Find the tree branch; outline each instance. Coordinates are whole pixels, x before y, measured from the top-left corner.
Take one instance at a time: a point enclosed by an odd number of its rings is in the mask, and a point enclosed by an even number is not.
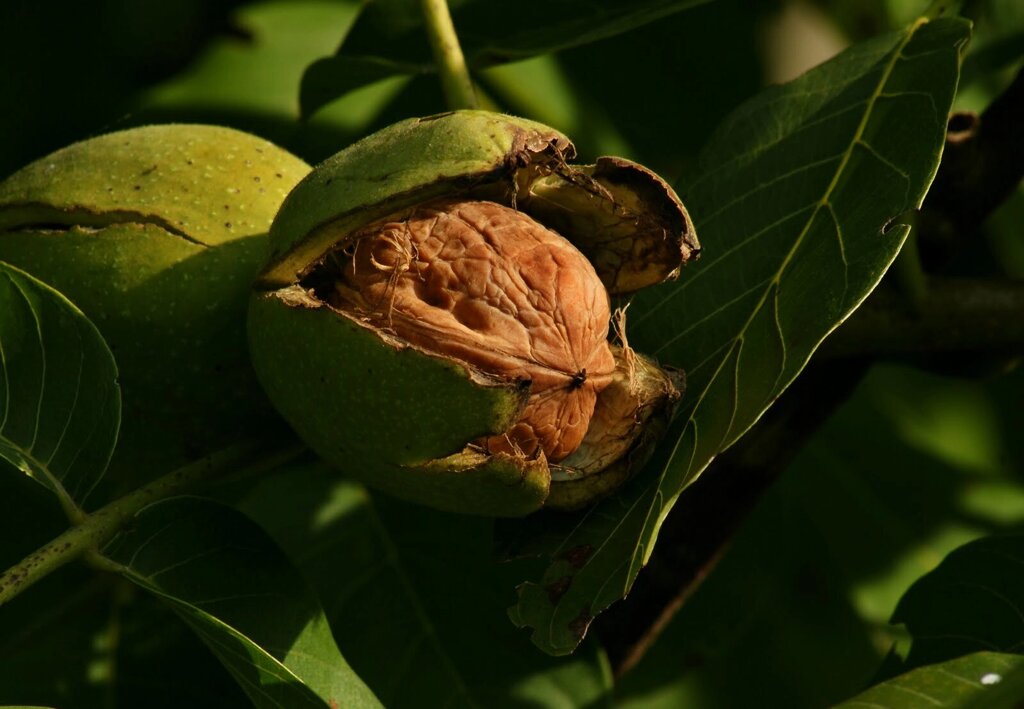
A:
[[[72,561],[84,556],[97,554],[99,549],[113,538],[129,519],[144,507],[158,500],[178,494],[198,483],[213,480],[229,474],[261,472],[277,466],[303,452],[306,448],[294,442],[269,444],[261,441],[238,444],[213,454],[174,471],[132,492],[85,516],[83,520],[0,575],[0,607],[39,580]],[[102,557],[95,559],[97,565],[102,567]]]
[[[823,345],[817,356],[830,358],[866,355],[884,356],[917,353],[962,352],[1024,354],[1024,281],[935,277],[930,279],[927,297],[916,306],[910,304],[899,294],[890,289],[879,288]]]

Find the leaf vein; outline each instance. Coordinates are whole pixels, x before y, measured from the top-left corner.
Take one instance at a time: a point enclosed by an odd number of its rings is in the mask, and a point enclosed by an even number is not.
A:
[[[74,389],[74,397],[60,434],[48,458],[45,462],[46,467],[51,467],[52,461],[60,450],[68,430],[75,417],[80,393],[85,360],[84,349],[80,331],[75,327],[75,333],[79,343],[78,352],[78,364],[76,374],[76,383]],[[65,470],[64,477],[66,477],[69,471]],[[75,491],[77,494],[77,487]]]
[[[35,445],[41,420],[41,412],[45,390],[46,370],[45,344],[43,339],[41,322],[31,300],[18,281],[12,280],[13,285],[24,301],[35,323],[37,341],[39,345],[41,366],[39,390],[37,402],[35,424],[32,439],[28,446],[28,452],[32,453]]]
[[[752,243],[758,238],[769,233],[786,222],[799,216],[805,212],[815,207],[811,204],[789,213],[783,216],[739,241],[720,254],[716,258],[701,265],[700,269],[677,288],[670,292],[660,301],[652,305],[645,311],[637,315],[630,324],[634,328],[681,295],[693,288],[694,284],[729,256],[738,250]]]
[[[0,333],[0,371],[2,369],[4,386],[4,408],[3,417],[0,421],[0,436],[6,426],[10,409],[10,380],[9,376],[5,350],[3,344],[3,340],[2,333]],[[9,274],[3,273],[9,283],[13,283]]]
[[[753,188],[744,192],[730,200],[709,214],[703,216],[701,220],[701,226],[705,227],[717,218],[738,204],[761,192],[774,187],[779,183],[813,169],[841,159],[844,154],[838,153],[803,165],[776,176],[766,182],[762,182]]]

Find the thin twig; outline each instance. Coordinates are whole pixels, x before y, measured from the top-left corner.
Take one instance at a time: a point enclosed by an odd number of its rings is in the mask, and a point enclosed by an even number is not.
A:
[[[865,361],[813,362],[758,423],[734,447],[715,460],[691,488],[682,495],[659,533],[658,543],[646,568],[638,577],[629,595],[596,619],[594,629],[604,645],[615,675],[620,678],[638,663],[676,613],[724,555],[736,533],[765,492],[837,406],[846,400],[868,368]]]

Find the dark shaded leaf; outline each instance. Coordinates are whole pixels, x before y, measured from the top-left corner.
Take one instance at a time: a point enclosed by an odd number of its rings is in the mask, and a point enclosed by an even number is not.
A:
[[[503,609],[511,599],[511,584],[521,570],[497,564],[491,552],[491,521],[483,518],[447,514],[369,494],[362,486],[342,479],[323,464],[289,466],[245,495],[240,505],[282,543],[317,589],[346,659],[388,707],[544,707],[568,709],[605,706],[612,686],[605,659],[595,643],[589,643],[571,658],[550,658],[534,650],[526,635],[509,626]]]
[[[379,703],[341,656],[317,600],[287,558],[259,526],[231,508],[209,500],[183,497],[165,500],[144,508],[133,520],[131,526],[103,549],[103,555],[119,568],[125,577],[165,600],[209,646],[258,707],[377,707]]]
[[[970,53],[964,63],[963,72],[963,81],[966,86],[985,79],[998,72],[1017,65],[1024,54],[1024,29],[1014,34],[1009,35],[988,43],[978,50]]]
[[[72,564],[44,579],[0,608],[0,701],[35,705],[96,707],[101,705],[109,690],[109,677],[104,675],[106,649],[102,641],[108,637],[110,623],[109,578],[97,577],[91,570]],[[67,529],[68,519],[55,503],[50,491],[0,460],[0,569],[7,569]]]
[[[714,456],[741,436],[801,370],[816,347],[872,290],[898,252],[909,228],[894,221],[920,204],[937,168],[968,24],[960,19],[937,19],[857,45],[791,83],[769,89],[731,114],[703,153],[701,176],[684,194],[705,250],[702,260],[687,269],[680,282],[639,294],[630,313],[630,344],[688,372],[688,386],[679,415],[649,467],[619,494],[561,525],[568,530],[558,543],[543,545],[553,562],[540,581],[521,585],[519,604],[509,611],[514,624],[535,628],[534,643],[549,653],[570,653],[585,633],[591,617],[625,594],[652,549],[660,525],[679,493],[696,478]],[[546,590],[554,583],[567,587],[554,603]],[[529,538],[530,527],[552,523],[542,518],[518,533]]]
[[[610,0],[522,0],[497,2],[493,0],[466,0],[451,5],[452,16],[468,65],[476,69],[526,58],[592,42],[630,30],[706,0],[637,0],[627,3]],[[300,99],[302,114],[309,115],[330,101],[366,84],[397,74],[420,74],[434,71],[433,58],[423,25],[420,3],[409,0],[378,0],[367,4],[335,56],[319,60],[310,66],[303,78]]]
[[[115,679],[113,656],[116,652],[110,642],[113,632],[110,578],[102,578],[83,568],[70,567],[42,580],[27,593],[4,605],[0,618],[0,694],[3,700],[57,706],[102,707]]]
[[[935,567],[947,553],[968,541],[1024,523],[1024,457],[1015,454],[1017,431],[992,429],[993,421],[1013,420],[1024,392],[1024,370],[984,383],[929,375],[906,367],[875,366],[855,393],[805,446],[788,470],[770,487],[718,562],[636,667],[616,686],[616,705],[626,709],[670,709],[687,706],[755,707],[765,703],[790,709],[826,707],[865,689],[893,642],[905,643],[906,631],[887,624],[901,596],[923,574]],[[686,494],[701,501],[719,482],[704,476]],[[683,497],[674,515],[701,505]],[[663,534],[684,522],[670,516]],[[674,552],[685,560],[686,548]]]
[[[429,73],[430,68],[416,64],[405,64],[389,60],[385,58],[336,56],[317,60],[310,65],[303,75],[301,86],[300,104],[303,115],[307,116],[328,103],[364,86],[398,75],[411,75]]]
[[[72,564],[41,580],[0,610],[0,696],[4,701],[83,709],[106,709],[113,705],[151,709],[199,709],[250,706],[250,702],[201,641],[159,600],[117,576],[97,573],[84,565]],[[67,519],[53,503],[52,494],[23,475],[0,474],[0,568],[8,567],[66,529]]]
[[[1024,6],[1013,0],[981,0],[965,5],[965,12],[974,22],[971,45],[963,66],[961,89],[971,96],[957,98],[959,104],[965,97],[972,108],[982,108],[986,99],[999,92],[1001,88],[1024,63]]]
[[[1024,654],[1024,535],[988,536],[967,544],[950,553],[937,568],[917,581],[900,600],[891,622],[904,624],[911,635],[912,643],[904,668],[913,668],[984,650]]]
[[[94,325],[68,300],[52,288],[12,266],[0,262],[0,456],[56,494],[66,509],[81,505],[104,474],[116,441],[120,420],[120,395],[114,358]]]

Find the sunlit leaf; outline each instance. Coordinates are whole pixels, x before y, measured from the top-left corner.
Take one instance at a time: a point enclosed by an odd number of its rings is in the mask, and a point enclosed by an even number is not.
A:
[[[155,87],[144,96],[141,119],[183,116],[193,121],[203,119],[250,129],[278,140],[290,137],[297,127],[298,107],[297,89],[304,69],[313,61],[332,52],[350,27],[358,11],[358,3],[354,1],[325,2],[314,0],[254,3],[238,9],[233,22],[247,36],[243,42],[237,35],[222,37],[214,41],[190,69]]]
[[[219,107],[232,111],[251,110],[261,113],[274,113],[292,118],[297,117],[296,87],[305,66],[319,56],[334,50],[353,22],[358,11],[358,4],[355,0],[328,2],[313,0],[255,3],[237,10],[234,24],[247,35],[243,42],[236,36],[217,40],[190,70],[161,85],[149,94],[147,103]]]
[[[120,421],[120,396],[114,359],[95,326],[66,298],[53,289],[16,268],[0,262],[0,456],[55,493],[67,509],[80,505],[103,476],[113,450]]]
[[[229,507],[201,498],[172,498],[146,507],[132,520],[132,524],[102,551],[126,578],[164,599],[214,652],[257,707],[378,707],[378,701],[340,655],[319,603],[288,559],[258,525]]]
[[[721,450],[738,440],[801,370],[817,346],[873,289],[901,247],[909,227],[896,222],[903,213],[920,205],[935,173],[941,153],[947,113],[956,87],[960,54],[969,27],[963,20],[937,19],[858,45],[792,82],[766,91],[732,113],[705,150],[698,179],[683,192],[704,248],[704,257],[675,283],[640,294],[631,309],[630,344],[686,371],[688,383],[681,409],[664,444],[644,473],[618,494],[574,519],[558,521],[567,531],[557,542],[542,545],[553,562],[540,581],[521,585],[519,604],[509,611],[514,623],[534,628],[534,642],[549,653],[569,653],[581,639],[592,617],[627,592],[653,547],[660,524],[678,496]]]
[[[1003,694],[1001,685],[1008,674],[1016,677],[1024,667],[1024,657],[988,652],[980,652],[940,664],[922,667],[877,685],[854,697],[837,705],[835,709],[917,709],[924,706],[951,709],[965,709],[977,707],[992,709],[1013,709],[1020,696],[997,696]],[[1017,679],[1017,692],[1022,688]]]

